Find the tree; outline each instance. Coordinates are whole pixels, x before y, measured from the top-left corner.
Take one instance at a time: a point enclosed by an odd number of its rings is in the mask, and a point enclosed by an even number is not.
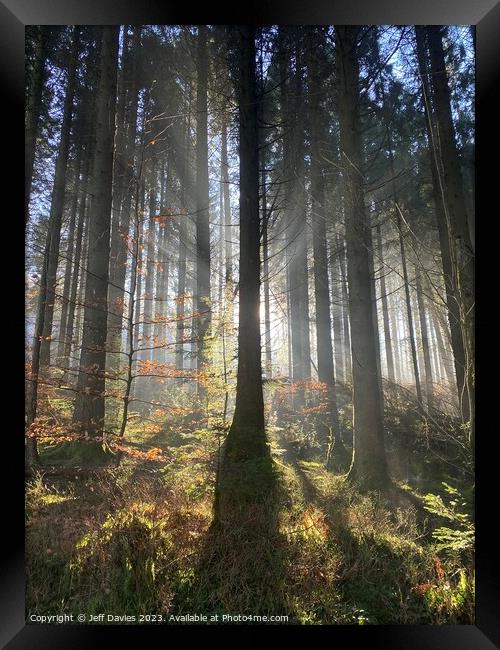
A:
[[[208,64],[207,45],[207,26],[200,26],[198,36],[197,67],[197,86],[196,107],[197,111],[196,128],[196,256],[197,264],[196,287],[196,298],[198,353],[198,366],[201,370],[207,362],[205,338],[209,332],[211,320],[210,291],[210,271],[209,184],[208,174],[207,91]],[[201,383],[199,383],[200,394],[204,394]]]
[[[471,240],[469,219],[466,210],[462,178],[452,116],[442,37],[441,26],[428,26],[427,32],[430,60],[432,95],[434,103],[438,137],[432,140],[438,174],[439,188],[443,202],[447,227],[452,267],[452,274],[459,310],[460,326],[464,348],[464,385],[459,395],[465,419],[469,422],[469,443],[474,450],[474,387],[475,383],[474,370],[474,262],[475,258]]]
[[[302,97],[302,73],[301,46],[296,31],[280,28],[278,45],[279,51],[280,89],[281,118],[283,125],[283,181],[285,185],[284,200],[284,215],[286,238],[287,296],[289,307],[288,314],[290,335],[291,359],[291,379],[295,382],[302,382],[310,377],[309,301],[308,293],[307,240],[305,227],[305,193],[303,185],[304,171],[304,131]],[[304,406],[304,389],[300,387],[294,394],[294,401],[297,407]],[[295,73],[292,75],[289,59],[291,51],[295,51]]]
[[[359,65],[357,55],[357,42],[361,28],[353,26],[335,26],[338,81],[339,85],[338,102],[342,174],[344,182],[347,255],[347,278],[349,286],[349,303],[352,358],[353,388],[353,420],[354,442],[353,458],[349,477],[368,487],[384,487],[388,479],[383,433],[382,410],[378,378],[376,351],[378,343],[375,337],[372,309],[370,268],[368,251],[370,243],[369,225],[365,211],[364,202],[359,110]]]
[[[240,64],[238,84],[239,95],[240,213],[240,254],[239,299],[238,360],[235,411],[226,444],[226,456],[230,459],[246,459],[264,456],[267,452],[265,429],[262,381],[260,327],[260,242],[258,144],[258,103],[256,90],[255,49],[255,30],[249,27],[240,27]]]
[[[92,176],[92,201],[89,225],[89,243],[86,279],[84,321],[78,388],[73,417],[74,422],[79,424],[90,434],[94,436],[100,435],[104,432],[105,408],[105,386],[108,278],[109,268],[112,191],[113,156],[119,27],[106,26],[101,29],[102,46],[99,81],[96,102],[97,109],[95,147]]]
[[[454,276],[452,270],[452,260],[450,250],[450,241],[442,193],[440,187],[439,174],[434,151],[434,144],[436,137],[434,116],[432,110],[432,100],[429,76],[428,53],[426,47],[426,33],[424,27],[415,26],[418,67],[422,90],[422,102],[426,118],[425,122],[428,141],[428,149],[432,178],[433,196],[438,230],[442,267],[445,286],[449,326],[450,330],[458,395],[462,394],[465,383],[464,371],[465,365],[465,356],[464,345],[460,323],[459,307],[454,284]],[[468,420],[468,401],[461,400],[461,404],[464,420]]]
[[[67,361],[64,354],[66,343],[68,314],[69,308],[69,299],[72,273],[75,269],[74,262],[78,265],[80,260],[74,260],[75,236],[77,229],[77,219],[79,215],[81,182],[81,177],[84,160],[84,149],[82,143],[81,133],[76,140],[76,147],[78,152],[75,164],[75,176],[72,193],[73,193],[70,209],[70,219],[68,227],[68,235],[64,276],[64,281],[62,293],[62,299],[61,316],[59,330],[59,338],[57,348],[57,359],[64,365]]]
[[[415,286],[417,298],[418,311],[420,326],[423,359],[424,363],[425,389],[426,398],[428,407],[432,406],[433,400],[433,384],[430,353],[428,328],[427,324],[425,299],[422,288],[421,272],[418,263],[415,267]]]
[[[178,221],[179,237],[179,247],[177,293],[176,304],[177,302],[176,318],[177,322],[176,331],[176,369],[183,369],[184,365],[184,341],[186,329],[185,303],[187,263],[188,224],[187,224],[190,202],[188,183],[190,127],[191,119],[191,86],[190,84],[187,116],[184,125],[184,145],[181,160],[182,169],[181,178],[180,212]]]
[[[67,83],[65,96],[59,148],[57,157],[55,174],[52,195],[48,237],[50,241],[47,264],[47,283],[45,288],[46,296],[40,355],[40,362],[42,366],[50,366],[50,352],[52,336],[54,307],[57,295],[56,283],[61,233],[61,227],[65,197],[67,168],[72,121],[80,36],[80,28],[75,26],[73,30],[72,46],[67,71]]]
[[[121,90],[122,102],[122,122],[115,148],[114,175],[113,213],[110,256],[110,282],[108,292],[109,313],[108,318],[108,344],[111,352],[119,352],[123,325],[125,298],[125,286],[127,274],[127,263],[129,251],[128,239],[134,182],[134,159],[136,151],[137,120],[138,112],[138,98],[140,87],[140,61],[141,27],[134,27],[131,36],[125,40],[125,48]],[[109,355],[114,368],[118,369],[120,355]]]
[[[316,330],[318,373],[318,380],[326,385],[328,393],[328,408],[331,424],[332,433],[336,446],[335,452],[340,451],[340,455],[345,458],[346,452],[342,442],[335,391],[335,379],[333,359],[332,328],[330,313],[330,297],[326,233],[326,223],[323,169],[320,146],[325,139],[324,128],[324,116],[320,102],[320,89],[317,57],[320,44],[315,28],[311,28],[309,36],[309,94],[310,124],[311,187],[314,275],[316,315]],[[327,440],[322,441],[325,448]]]
[[[148,227],[146,235],[146,274],[144,288],[143,333],[142,337],[144,349],[140,358],[148,360],[152,358],[152,349],[153,345],[152,334],[152,322],[154,297],[153,293],[155,270],[155,245],[157,241],[156,230],[157,198],[157,173],[155,155],[153,150],[151,153],[149,176],[149,208]]]
[[[29,206],[35,157],[36,140],[39,128],[43,89],[46,73],[47,42],[49,37],[48,28],[44,26],[28,27],[27,28],[27,37],[31,36],[34,42],[34,52],[29,72],[27,76],[25,123],[25,224],[29,218]]]
[[[395,383],[395,378],[394,359],[392,349],[391,331],[390,324],[385,274],[382,237],[380,223],[377,226],[377,237],[378,259],[381,268],[380,285],[381,299],[383,316],[384,330],[384,337],[386,358],[388,374],[388,378],[390,382]]]

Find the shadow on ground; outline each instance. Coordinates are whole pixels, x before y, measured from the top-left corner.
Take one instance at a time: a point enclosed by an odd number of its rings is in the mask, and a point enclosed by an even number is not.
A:
[[[196,568],[193,581],[187,587],[185,592],[177,595],[174,605],[175,613],[202,612],[213,615],[219,613],[219,622],[223,622],[222,615],[237,615],[270,616],[287,614],[285,602],[284,584],[287,567],[287,547],[285,539],[279,530],[279,517],[281,494],[281,486],[271,458],[268,453],[264,458],[258,459],[226,462],[220,472],[214,508],[215,516],[207,534]]]

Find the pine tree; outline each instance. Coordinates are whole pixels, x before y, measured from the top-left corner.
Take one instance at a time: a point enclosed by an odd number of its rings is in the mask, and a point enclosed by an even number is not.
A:
[[[336,26],[336,49],[338,81],[339,85],[338,100],[342,173],[344,178],[347,255],[347,278],[349,286],[349,303],[352,358],[353,388],[353,420],[354,442],[353,460],[349,474],[350,478],[368,487],[384,487],[388,479],[384,442],[377,363],[377,352],[378,341],[375,336],[372,306],[372,296],[369,257],[370,239],[368,230],[370,226],[365,211],[364,203],[359,110],[359,67],[356,42],[359,37],[360,28],[353,26]]]
[[[105,374],[106,362],[107,302],[110,245],[113,157],[119,28],[110,26],[101,27],[102,45],[99,81],[96,103],[97,109],[95,148],[92,175],[92,200],[89,225],[89,242],[86,279],[84,320],[78,389],[73,418],[75,423],[79,423],[85,431],[94,436],[103,434],[105,423]]]

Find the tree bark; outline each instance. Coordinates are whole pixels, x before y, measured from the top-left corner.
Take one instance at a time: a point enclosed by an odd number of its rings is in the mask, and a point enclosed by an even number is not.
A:
[[[264,417],[259,309],[260,305],[260,234],[259,209],[258,133],[255,58],[255,29],[248,27],[240,27],[239,106],[240,124],[239,128],[240,144],[240,262],[239,295],[238,363],[235,412],[227,439],[226,454],[229,459],[242,460],[264,456],[267,452]]]
[[[336,382],[345,383],[346,379],[343,333],[342,288],[342,272],[340,266],[340,258],[343,248],[343,244],[338,234],[334,237],[333,251],[330,247],[331,255],[331,262],[332,288],[331,292],[332,312],[332,316],[334,355],[334,365]]]
[[[415,284],[419,316],[423,358],[425,379],[425,391],[428,408],[433,405],[433,382],[429,343],[429,335],[426,314],[425,300],[422,289],[422,283],[420,269],[415,265]]]
[[[354,26],[336,26],[336,52],[339,89],[338,97],[342,170],[345,186],[345,209],[347,252],[347,277],[349,285],[349,303],[351,335],[353,379],[353,416],[354,450],[349,477],[367,488],[381,488],[387,485],[388,479],[384,442],[376,350],[378,343],[375,336],[372,307],[370,268],[368,251],[370,246],[369,225],[364,204],[364,182],[362,171],[359,102],[359,66],[356,49],[356,40],[360,30]]]
[[[99,83],[97,93],[97,109],[95,151],[92,178],[92,202],[89,226],[89,247],[85,296],[84,321],[78,390],[73,418],[76,423],[80,423],[87,433],[94,436],[102,435],[104,431],[105,407],[105,386],[108,276],[109,268],[113,157],[119,27],[105,26],[102,30],[102,46]]]
[[[207,362],[206,345],[205,339],[209,332],[211,323],[210,266],[211,268],[210,249],[209,206],[208,145],[207,118],[207,87],[208,65],[207,40],[207,26],[200,26],[198,34],[197,69],[197,88],[196,107],[197,111],[196,130],[196,254],[197,265],[196,284],[197,339],[198,369],[202,371]],[[198,389],[201,396],[206,395],[202,382],[198,382]]]
[[[396,202],[396,218],[399,236],[400,249],[404,288],[406,312],[409,335],[409,339],[413,372],[418,403],[423,405],[423,401],[418,363],[415,332],[409,282],[407,266],[406,253],[402,228],[402,221],[399,212],[398,207]]]
[[[332,332],[330,313],[330,297],[326,233],[326,222],[323,168],[321,161],[320,143],[324,140],[324,117],[319,97],[320,87],[318,76],[317,54],[318,40],[314,28],[310,28],[308,69],[309,76],[310,151],[311,167],[310,175],[311,183],[311,214],[313,233],[314,282],[316,313],[316,331],[318,374],[318,380],[326,385],[328,410],[331,427],[331,441],[324,435],[320,441],[325,452],[329,443],[334,441],[334,452],[345,458],[346,451],[343,444],[338,415],[333,357]]]
[[[390,310],[389,322],[391,339],[394,344],[393,348],[393,355],[395,379],[397,382],[401,383],[403,375],[401,355],[401,344],[398,327],[398,312],[397,301],[394,294],[394,287],[392,283],[389,283],[392,295],[387,297],[387,305],[388,311]]]
[[[441,255],[443,274],[445,283],[446,299],[454,362],[458,397],[463,392],[465,383],[465,355],[464,344],[460,322],[460,312],[457,297],[457,290],[454,278],[450,244],[450,239],[447,220],[434,148],[437,136],[434,124],[431,89],[429,79],[429,67],[427,61],[426,36],[425,27],[415,26],[419,72],[422,86],[423,105],[426,118],[425,121],[428,140],[428,148],[432,179],[434,200]],[[462,412],[464,421],[468,421],[468,402],[464,401],[462,405]]]
[[[74,254],[74,263],[72,276],[68,309],[67,322],[64,339],[63,365],[69,365],[72,346],[75,332],[79,332],[79,324],[75,326],[75,314],[78,307],[78,314],[82,309],[78,294],[78,286],[83,284],[86,264],[86,250],[84,234],[86,235],[87,208],[90,200],[88,194],[89,194],[91,167],[93,149],[89,143],[86,153],[86,166],[84,174],[83,191],[80,199]]]
[[[135,291],[135,298],[134,302],[135,306],[133,329],[134,370],[137,372],[138,361],[142,358],[142,353],[140,348],[141,328],[143,317],[142,319],[141,306],[144,310],[143,301],[143,291],[144,261],[144,225],[145,191],[144,181],[141,177],[139,184],[139,215],[141,215],[137,232],[138,245],[137,252],[136,272],[137,276]],[[134,385],[134,396],[136,396],[138,389],[138,382],[136,378]]]
[[[50,246],[50,233],[48,233],[44,252],[42,269],[40,274],[39,293],[35,326],[35,332],[33,341],[32,352],[30,384],[30,392],[27,410],[27,426],[29,427],[36,419],[38,399],[38,383],[40,371],[40,358],[41,338],[43,329],[47,294],[46,290],[48,261]],[[31,459],[36,460],[36,439],[32,438],[27,443],[33,455]]]
[[[225,240],[225,273],[226,283],[232,280],[232,238],[231,215],[231,210],[229,186],[228,142],[227,125],[226,117],[224,115],[222,126],[221,162],[223,189],[224,216]]]
[[[447,221],[453,272],[457,294],[460,317],[460,324],[465,355],[464,364],[464,388],[460,395],[463,414],[469,423],[468,436],[471,450],[474,454],[475,437],[474,418],[475,365],[474,360],[475,341],[474,336],[474,256],[463,189],[463,184],[451,110],[450,96],[440,26],[429,26],[427,30],[430,58],[433,95],[439,139],[434,144],[434,149]]]
[[[33,176],[37,135],[39,128],[45,72],[45,67],[47,51],[48,28],[44,26],[27,27],[27,29],[37,29],[34,59],[31,72],[28,78],[28,83],[26,101],[25,126],[25,223],[27,223],[29,218],[29,206]]]
[[[68,236],[65,265],[64,281],[62,295],[61,319],[60,321],[57,354],[57,358],[64,368],[65,364],[65,358],[64,351],[66,347],[67,327],[69,304],[71,289],[71,279],[75,269],[75,263],[79,264],[79,260],[74,259],[75,255],[75,235],[77,231],[77,217],[79,212],[82,164],[83,158],[83,151],[81,145],[81,139],[77,141],[78,157],[75,166],[75,178],[73,186],[73,194],[70,212],[70,219],[68,229]]]
[[[382,311],[384,328],[384,336],[385,350],[388,374],[388,378],[390,382],[395,383],[395,376],[394,361],[392,347],[392,339],[389,316],[387,292],[386,279],[386,270],[384,264],[383,247],[381,229],[380,223],[377,227],[378,260],[380,269],[380,284]]]
[[[49,227],[51,244],[48,258],[46,291],[47,296],[40,354],[40,365],[45,366],[50,366],[50,359],[54,309],[56,300],[57,271],[59,259],[59,252],[61,233],[61,229],[66,187],[66,178],[74,100],[80,36],[80,27],[75,27],[73,31],[73,39],[71,53],[68,66],[68,74],[63,113],[59,148],[56,162],[54,182],[51,200],[51,206]]]
[[[163,166],[161,173],[161,190],[159,206],[159,210],[160,216],[156,268],[156,290],[154,295],[155,301],[154,324],[154,333],[155,349],[152,358],[161,363],[166,362],[167,348],[167,330],[166,319],[168,311],[168,290],[170,265],[167,250],[167,246],[171,228],[169,219],[166,214],[166,209],[165,196],[168,195],[167,186],[170,179],[170,170],[169,161],[167,155],[167,164]]]
[[[153,156],[150,161],[149,194],[149,214],[148,227],[146,237],[147,244],[146,249],[146,274],[144,286],[143,334],[142,338],[144,351],[140,357],[144,360],[151,360],[153,356],[153,349],[154,344],[152,335],[153,329],[152,322],[153,316],[155,265],[156,220],[157,212],[157,177],[156,162]]]
[[[185,352],[184,341],[188,327],[185,312],[187,281],[187,249],[189,233],[188,225],[191,188],[188,181],[189,177],[191,114],[192,88],[190,84],[189,89],[188,109],[184,132],[184,144],[181,159],[182,171],[180,175],[181,191],[181,213],[178,221],[179,239],[178,277],[176,307],[176,369],[184,369],[184,356]]]
[[[271,339],[270,293],[269,270],[269,245],[268,236],[269,214],[267,207],[267,199],[266,178],[264,149],[262,148],[261,164],[262,204],[262,229],[263,251],[263,263],[264,305],[265,350],[265,359],[266,379],[272,378],[272,362]]]
[[[134,160],[136,147],[139,79],[140,68],[139,62],[141,39],[141,27],[134,27],[132,34],[126,41],[131,41],[125,56],[122,84],[123,117],[118,156],[115,152],[114,175],[114,182],[117,186],[113,198],[113,217],[110,256],[110,284],[108,290],[109,313],[108,318],[108,347],[111,352],[120,352],[125,302],[125,286],[127,274],[127,262],[129,258],[129,236],[133,189],[135,185],[134,174]],[[120,361],[120,354],[109,354],[109,367],[119,371]],[[147,92],[145,102],[150,98]]]
[[[341,248],[339,260],[341,275],[342,305],[343,333],[344,367],[345,365],[345,381],[352,381],[352,367],[351,344],[349,317],[349,303],[346,260],[346,247],[343,241],[342,242],[339,237],[339,242],[341,242]]]
[[[286,234],[286,253],[287,287],[289,306],[288,315],[291,340],[291,379],[295,384],[310,378],[310,356],[307,252],[307,237],[305,229],[305,203],[304,188],[300,185],[304,177],[304,134],[302,96],[301,64],[298,43],[295,48],[296,54],[296,67],[293,94],[295,101],[290,101],[290,85],[287,79],[290,73],[290,66],[286,59],[285,44],[285,36],[280,28],[279,43],[279,56],[281,117],[284,124],[283,143],[283,173],[285,186],[284,215]],[[303,408],[305,401],[304,388],[300,387],[293,395],[295,408]]]

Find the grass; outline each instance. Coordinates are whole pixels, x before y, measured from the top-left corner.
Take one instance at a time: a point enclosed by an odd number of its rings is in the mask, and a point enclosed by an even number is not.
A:
[[[315,460],[299,461],[294,455],[277,453],[261,471],[239,471],[230,479],[246,485],[245,499],[239,510],[230,500],[222,507],[233,514],[223,527],[213,523],[217,436],[206,434],[177,441],[174,449],[162,441],[171,454],[168,463],[124,457],[120,467],[105,469],[99,476],[70,483],[36,477],[28,484],[26,549],[27,567],[27,606],[31,613],[112,613],[119,615],[157,612],[165,616],[189,614],[286,614],[290,624],[449,624],[473,622],[474,587],[472,566],[457,553],[441,553],[430,536],[422,533],[412,506],[397,507],[376,494],[361,494],[341,476],[327,471]],[[253,484],[249,476],[260,476]],[[162,445],[160,435],[153,442]]]

